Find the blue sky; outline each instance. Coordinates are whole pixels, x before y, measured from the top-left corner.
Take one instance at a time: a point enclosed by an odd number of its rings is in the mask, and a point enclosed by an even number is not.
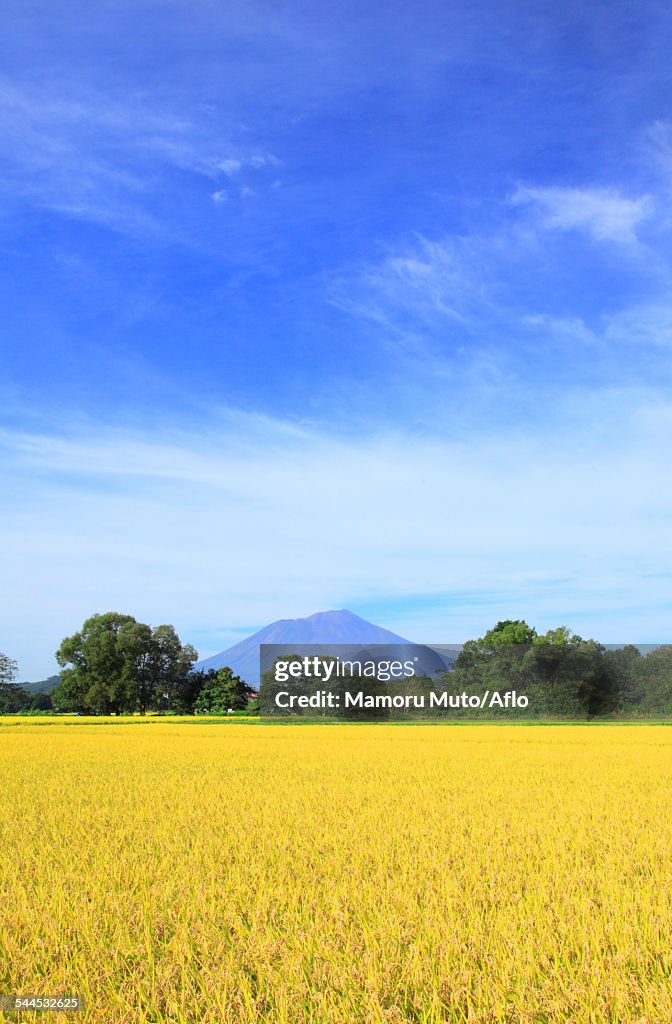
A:
[[[669,55],[672,11],[663,3],[409,3],[104,2],[96,5],[8,0],[2,11],[0,230],[2,535],[4,541],[0,649],[18,659],[22,679],[54,671],[53,650],[93,612],[116,609],[153,623],[168,621],[206,657],[273,619],[345,606],[417,641],[457,642],[481,633],[500,617],[524,617],[540,629],[561,624],[610,642],[669,640],[672,567],[670,470],[672,97]]]

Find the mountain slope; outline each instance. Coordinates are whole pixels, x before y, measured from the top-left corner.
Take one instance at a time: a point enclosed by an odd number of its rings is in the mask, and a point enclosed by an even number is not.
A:
[[[259,682],[259,648],[261,644],[346,644],[354,646],[376,644],[407,644],[412,643],[386,629],[377,626],[347,610],[316,613],[305,618],[279,620],[267,626],[230,648],[197,663],[197,668],[209,669],[230,666],[234,672],[251,685],[256,686]]]
[[[60,675],[56,674],[45,679],[33,682],[26,682],[20,683],[21,687],[30,694],[47,693],[60,683]]]

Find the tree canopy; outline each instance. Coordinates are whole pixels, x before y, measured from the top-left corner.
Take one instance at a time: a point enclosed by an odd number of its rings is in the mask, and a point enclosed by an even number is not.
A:
[[[17,663],[0,651],[0,714],[13,714],[26,709],[28,702],[28,696],[21,687],[13,683],[18,669]]]
[[[138,621],[132,616],[115,612],[92,615],[84,623],[81,630],[63,640],[56,654],[57,663],[63,667],[60,684],[53,693],[53,700],[56,707],[83,712],[91,711],[105,714],[138,711],[142,714],[165,701],[182,685],[198,656],[196,651],[190,644],[182,645],[172,625],[161,625],[153,628]]]
[[[235,675],[230,667],[224,667],[204,674],[203,684],[194,705],[195,712],[199,714],[204,713],[224,714],[236,710],[246,710],[248,702],[249,687],[239,676]]]
[[[605,648],[592,639],[585,639],[562,625],[541,635],[523,620],[502,620],[480,638],[466,643],[457,660],[452,682],[457,685],[463,684],[471,692],[492,691],[510,688],[527,695],[537,715],[591,717],[621,710],[620,693],[625,683],[622,669],[624,664],[631,666],[632,654],[610,659]]]
[[[18,670],[17,662],[0,651],[0,684],[10,684],[14,679]]]
[[[14,715],[30,711],[49,710],[52,706],[51,699],[47,693],[29,693],[23,686],[13,683],[18,670],[17,662],[0,651],[0,714]]]

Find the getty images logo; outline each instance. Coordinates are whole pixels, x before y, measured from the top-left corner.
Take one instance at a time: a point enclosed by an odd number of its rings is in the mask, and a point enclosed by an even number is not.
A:
[[[274,665],[274,677],[276,682],[285,683],[291,680],[310,679],[325,683],[333,680],[353,677],[375,679],[382,682],[386,682],[414,677],[417,658],[405,661],[389,660],[356,660],[343,659],[338,656],[328,657],[313,655],[276,661]]]

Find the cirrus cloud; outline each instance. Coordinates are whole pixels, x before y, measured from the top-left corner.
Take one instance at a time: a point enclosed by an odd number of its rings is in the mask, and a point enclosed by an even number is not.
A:
[[[615,190],[607,189],[572,188],[554,186],[546,187],[526,187],[520,186],[510,200],[515,204],[530,206],[536,214],[542,227],[547,229],[565,231],[583,231],[596,240],[606,240],[629,244],[637,241],[637,227],[653,213],[653,201],[649,195],[633,198],[626,197]]]

